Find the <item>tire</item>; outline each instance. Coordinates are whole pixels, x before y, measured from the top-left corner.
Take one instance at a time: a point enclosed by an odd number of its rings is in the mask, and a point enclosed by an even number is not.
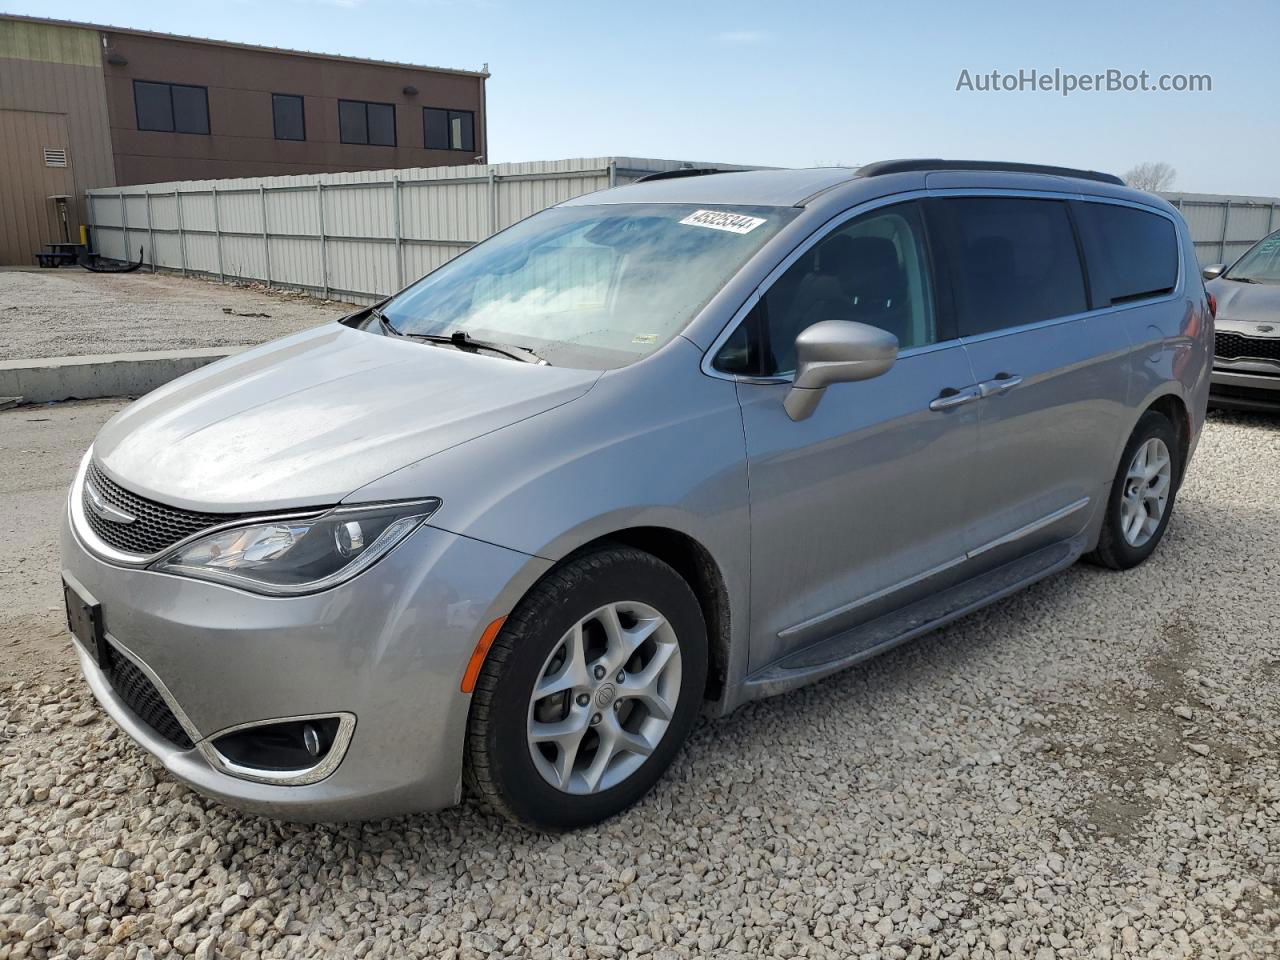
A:
[[[1162,539],[1173,511],[1180,481],[1181,453],[1174,427],[1164,415],[1155,411],[1147,411],[1139,420],[1125,448],[1111,486],[1099,541],[1096,549],[1085,557],[1088,562],[1116,570],[1130,569],[1145,561],[1156,548]],[[1157,522],[1153,528],[1144,530],[1145,538],[1136,544],[1126,533],[1126,522],[1133,514],[1126,514],[1126,496],[1130,488],[1130,471],[1140,450],[1153,441],[1159,441],[1168,453],[1167,496]],[[1144,527],[1151,527],[1150,522],[1144,522]]]
[[[706,629],[698,601],[687,582],[671,567],[648,553],[626,546],[611,546],[573,557],[541,579],[512,611],[487,655],[472,697],[466,740],[465,775],[470,792],[495,811],[534,830],[561,831],[595,823],[621,812],[646,794],[674,760],[701,709],[708,666]],[[563,690],[535,699],[535,684]],[[565,729],[563,738],[539,739]]]

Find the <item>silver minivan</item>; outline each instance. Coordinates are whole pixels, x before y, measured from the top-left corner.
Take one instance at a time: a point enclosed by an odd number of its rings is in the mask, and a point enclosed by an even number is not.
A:
[[[68,499],[61,545],[68,619],[85,677],[106,712],[179,780],[236,806],[291,819],[347,820],[444,807],[469,792],[515,820],[542,829],[572,828],[611,816],[643,796],[673,760],[696,718],[814,682],[1087,558],[1117,570],[1140,564],[1159,544],[1205,417],[1214,327],[1190,238],[1174,208],[1103,173],[1013,164],[911,159],[861,167],[660,176],[565,202],[497,234],[377,306],[206,367],[150,394],[109,421],[84,457]]]

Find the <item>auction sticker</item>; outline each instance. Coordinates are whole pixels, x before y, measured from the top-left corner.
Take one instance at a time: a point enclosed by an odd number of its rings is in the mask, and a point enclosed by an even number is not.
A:
[[[754,217],[725,211],[705,210],[699,210],[679,221],[679,224],[705,227],[740,234],[747,234],[762,224],[766,222],[765,218]]]

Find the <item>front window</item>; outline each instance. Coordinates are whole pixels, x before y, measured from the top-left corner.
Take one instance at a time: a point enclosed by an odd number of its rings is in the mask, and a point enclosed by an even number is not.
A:
[[[1238,281],[1271,284],[1280,284],[1280,230],[1264,238],[1248,251],[1224,275],[1226,279]]]
[[[939,341],[920,212],[914,201],[875,210],[838,227],[806,251],[772,284],[745,320],[726,341],[716,359],[716,368],[729,373],[762,376],[783,376],[796,369],[795,339],[807,327],[825,320],[856,321],[884,329],[896,335],[901,350],[926,345]]]
[[[800,212],[792,208],[735,206],[709,209],[683,204],[630,204],[551,208],[499,234],[428,275],[382,307],[386,320],[402,334],[446,336],[462,331],[474,338],[529,348],[553,364],[604,369],[625,365],[649,354],[674,337],[754,253]]]

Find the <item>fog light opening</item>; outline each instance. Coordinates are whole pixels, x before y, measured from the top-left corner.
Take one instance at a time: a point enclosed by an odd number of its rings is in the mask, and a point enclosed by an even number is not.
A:
[[[322,762],[333,746],[340,722],[338,716],[262,724],[238,730],[216,738],[211,744],[226,762],[242,768],[276,773],[307,770]]]
[[[303,741],[304,747],[313,758],[321,758],[323,751],[323,746],[324,742],[321,733],[315,725],[311,723],[306,723],[303,728]]]

